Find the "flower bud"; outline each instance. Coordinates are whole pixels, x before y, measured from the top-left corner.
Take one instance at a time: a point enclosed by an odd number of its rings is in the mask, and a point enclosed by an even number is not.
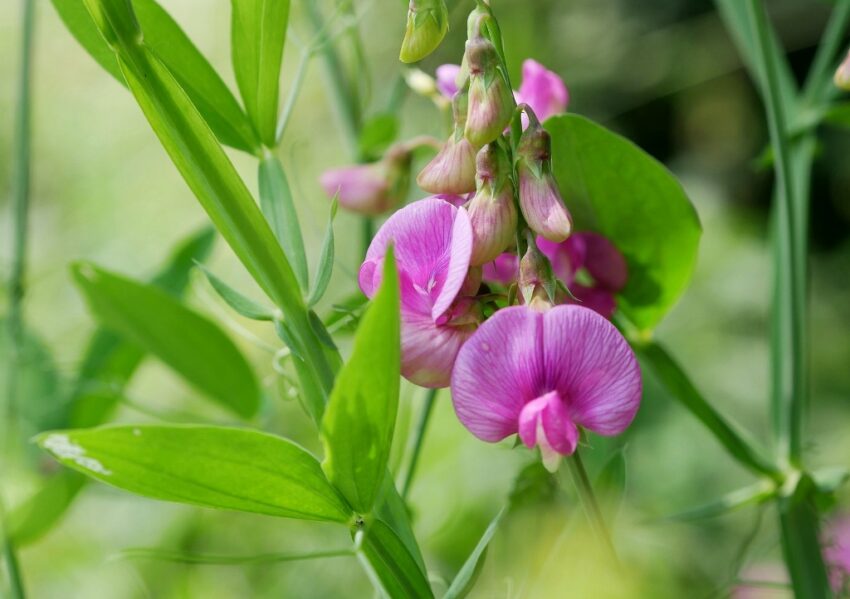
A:
[[[437,194],[464,194],[475,191],[475,149],[463,135],[466,105],[466,96],[463,92],[455,94],[453,101],[453,110],[455,122],[455,130],[438,153],[423,169],[417,177],[417,184],[425,191]]]
[[[532,307],[543,309],[551,307],[555,298],[556,284],[549,261],[546,257],[537,247],[532,236],[529,234],[527,251],[520,261],[518,283],[518,287],[524,303]]]
[[[488,144],[477,155],[477,192],[467,207],[473,232],[473,246],[471,260],[471,265],[480,265],[493,260],[513,243],[515,238],[518,216],[514,200],[513,186],[509,176],[510,166],[508,159],[504,152],[495,144]]]
[[[451,101],[459,90],[458,79],[461,72],[461,66],[454,64],[449,63],[438,66],[435,71],[436,78],[436,89],[447,99]]]
[[[469,72],[469,94],[465,136],[475,148],[479,148],[500,136],[508,124],[516,106],[513,93],[508,84],[495,47],[489,40],[479,36],[469,40],[466,45],[465,59]]]
[[[409,187],[411,155],[407,149],[401,146],[391,147],[382,160],[372,163],[327,170],[320,176],[320,183],[326,194],[330,197],[338,195],[340,205],[351,211],[367,215],[378,215],[394,208],[406,197]]]
[[[520,209],[530,228],[536,233],[551,241],[560,242],[568,238],[572,226],[571,217],[563,202],[556,182],[551,172],[551,141],[549,135],[533,117],[529,127],[522,133],[517,151],[517,171]]]
[[[441,42],[448,30],[448,11],[444,0],[410,0],[408,11],[406,29],[399,57],[403,63],[412,63],[421,60],[430,54]]]
[[[850,51],[847,56],[838,68],[834,76],[835,85],[841,89],[846,91],[850,91]]]

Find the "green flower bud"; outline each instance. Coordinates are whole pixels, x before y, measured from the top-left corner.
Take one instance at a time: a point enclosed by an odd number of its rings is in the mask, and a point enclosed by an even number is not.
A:
[[[399,55],[400,60],[405,63],[412,63],[423,59],[436,49],[448,31],[448,11],[444,0],[410,0],[405,35]]]

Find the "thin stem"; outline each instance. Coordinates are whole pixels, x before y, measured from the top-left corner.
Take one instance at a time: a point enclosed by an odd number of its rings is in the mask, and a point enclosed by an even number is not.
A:
[[[813,107],[824,100],[823,96],[825,91],[832,89],[831,81],[835,66],[836,56],[840,51],[845,32],[850,22],[850,0],[838,0],[828,22],[815,57],[806,79],[803,94],[803,98],[806,103]]]
[[[272,553],[247,556],[237,556],[213,554],[197,554],[171,550],[164,550],[153,548],[130,548],[122,551],[115,557],[119,559],[144,559],[192,564],[227,565],[239,565],[309,560],[322,558],[343,557],[353,557],[356,552],[352,549],[346,549],[322,551],[307,553]]]
[[[619,563],[618,557],[608,529],[605,523],[603,515],[595,496],[593,489],[577,448],[573,455],[567,458],[571,476],[577,490],[586,515],[597,538],[609,553],[615,564]]]
[[[303,84],[309,62],[312,55],[309,49],[303,49],[299,61],[296,72],[291,85],[290,90],[278,121],[277,129],[275,139],[279,146],[291,117],[292,112]]]
[[[783,241],[779,246],[782,274],[788,283],[782,290],[783,296],[778,299],[788,307],[785,316],[788,320],[786,329],[788,337],[790,355],[783,358],[790,362],[789,374],[780,392],[788,414],[787,429],[787,451],[789,461],[796,466],[801,462],[803,409],[806,402],[805,370],[806,360],[803,352],[805,281],[801,276],[798,237],[801,233],[796,223],[797,217],[793,195],[794,188],[788,142],[786,138],[787,122],[783,104],[781,100],[777,70],[770,44],[770,37],[766,14],[759,0],[748,0],[748,7],[755,40],[755,58],[763,75],[766,84],[762,92],[767,115],[769,132],[775,158],[776,188],[779,201],[777,215],[778,221],[778,232]]]
[[[22,32],[15,144],[16,164],[14,174],[12,252],[12,262],[9,286],[9,301],[7,321],[10,352],[7,376],[6,403],[4,411],[0,415],[0,437],[3,443],[8,443],[12,436],[9,432],[16,420],[16,409],[18,389],[18,375],[23,339],[23,302],[25,290],[24,283],[30,196],[31,128],[31,80],[35,11],[35,0],[22,0]],[[5,526],[5,513],[2,496],[0,498],[0,540],[3,546],[3,557],[8,575],[11,597],[22,599],[26,596],[14,546]],[[4,450],[3,455],[11,455]]]
[[[409,463],[406,471],[401,493],[402,498],[406,500],[410,491],[424,440],[426,430],[433,408],[438,391],[438,389],[429,389],[426,396],[424,404],[420,412],[415,431],[412,450]]]

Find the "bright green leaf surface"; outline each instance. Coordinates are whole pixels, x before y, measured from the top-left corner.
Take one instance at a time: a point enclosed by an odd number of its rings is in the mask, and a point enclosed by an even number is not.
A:
[[[626,257],[629,270],[628,283],[619,297],[619,307],[640,330],[652,329],[675,303],[687,286],[695,263],[701,228],[695,211],[680,184],[666,168],[631,142],[580,116],[562,115],[548,120],[545,125],[552,137],[553,169],[566,203],[575,218],[576,229],[596,231],[608,237]]]
[[[322,421],[322,435],[326,456],[323,467],[329,478],[357,511],[363,514],[371,511],[386,473],[398,405],[400,366],[400,325],[398,276],[392,254],[385,259],[382,285],[362,319],[355,338],[352,356],[339,373]]]
[[[320,301],[326,291],[332,275],[335,257],[335,245],[333,224],[337,211],[338,205],[338,201],[334,199],[331,206],[330,213],[322,246],[318,266],[315,275],[315,279],[307,300],[307,304],[311,307]]]
[[[417,563],[406,550],[405,546],[393,530],[380,520],[375,520],[368,524],[363,534],[360,551],[383,589],[391,599],[407,599],[432,598],[433,594],[427,579],[420,569]]]
[[[289,14],[290,0],[232,0],[232,58],[238,86],[248,113],[263,143],[274,148],[278,106],[280,70]]]
[[[488,526],[478,543],[452,582],[443,599],[460,599],[467,596],[472,589],[485,557],[487,548],[494,535],[503,516],[508,510],[503,508],[494,518]]]
[[[246,297],[227,284],[211,271],[202,265],[198,265],[213,288],[220,297],[235,311],[239,314],[252,320],[269,321],[273,320],[274,316],[272,310]]]
[[[133,281],[84,263],[76,265],[73,270],[74,278],[84,294],[93,313],[104,326],[120,334],[159,358],[176,372],[211,398],[245,418],[256,413],[260,399],[259,387],[252,370],[231,340],[211,321],[186,307],[158,288]]]
[[[210,507],[260,513],[275,516],[346,523],[352,514],[345,502],[327,481],[317,460],[301,447],[283,438],[251,430],[205,426],[115,426],[83,430],[72,430],[46,433],[38,437],[39,445],[49,451],[63,464],[116,487],[151,498]]]
[[[131,0],[142,30],[145,43],[170,70],[218,138],[222,143],[247,152],[258,152],[259,140],[247,117],[222,79],[179,26],[155,0]]]

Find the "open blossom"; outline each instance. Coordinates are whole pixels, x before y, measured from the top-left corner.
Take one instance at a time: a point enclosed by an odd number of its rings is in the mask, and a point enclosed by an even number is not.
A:
[[[554,115],[566,112],[569,101],[569,93],[562,79],[555,73],[547,69],[540,63],[532,59],[527,59],[523,62],[522,71],[522,82],[516,94],[517,103],[529,105],[539,120],[543,121]]]
[[[447,387],[458,351],[475,329],[479,320],[476,301],[462,294],[475,295],[480,275],[477,271],[470,273],[469,264],[472,248],[472,229],[466,212],[439,198],[431,197],[410,204],[392,215],[380,229],[371,243],[359,273],[359,284],[364,293],[371,298],[379,288],[384,257],[389,244],[393,245],[400,279],[402,324],[401,336],[402,350],[402,373],[408,380],[425,387]]]
[[[591,232],[573,233],[568,239],[560,243],[551,242],[542,237],[537,238],[537,245],[541,252],[549,258],[555,276],[562,281],[581,304],[594,310],[607,318],[611,317],[616,307],[615,295],[625,287],[628,276],[627,264],[624,257],[614,245],[604,236]],[[591,280],[577,278],[582,269]]]
[[[642,388],[640,370],[633,352],[624,338],[612,324],[592,310],[574,305],[560,305],[543,312],[524,306],[507,307],[498,311],[478,329],[462,348],[457,358],[451,384],[454,407],[460,421],[473,434],[484,441],[496,442],[516,432],[527,447],[539,446],[546,466],[554,469],[560,456],[574,453],[579,437],[579,426],[605,436],[622,433],[633,420],[639,406]]]
[[[392,209],[400,203],[407,194],[409,186],[411,156],[408,150],[400,146],[390,149],[382,160],[367,164],[348,166],[325,171],[320,178],[320,184],[328,197],[338,196],[340,205],[351,211],[367,215],[379,215]]]

